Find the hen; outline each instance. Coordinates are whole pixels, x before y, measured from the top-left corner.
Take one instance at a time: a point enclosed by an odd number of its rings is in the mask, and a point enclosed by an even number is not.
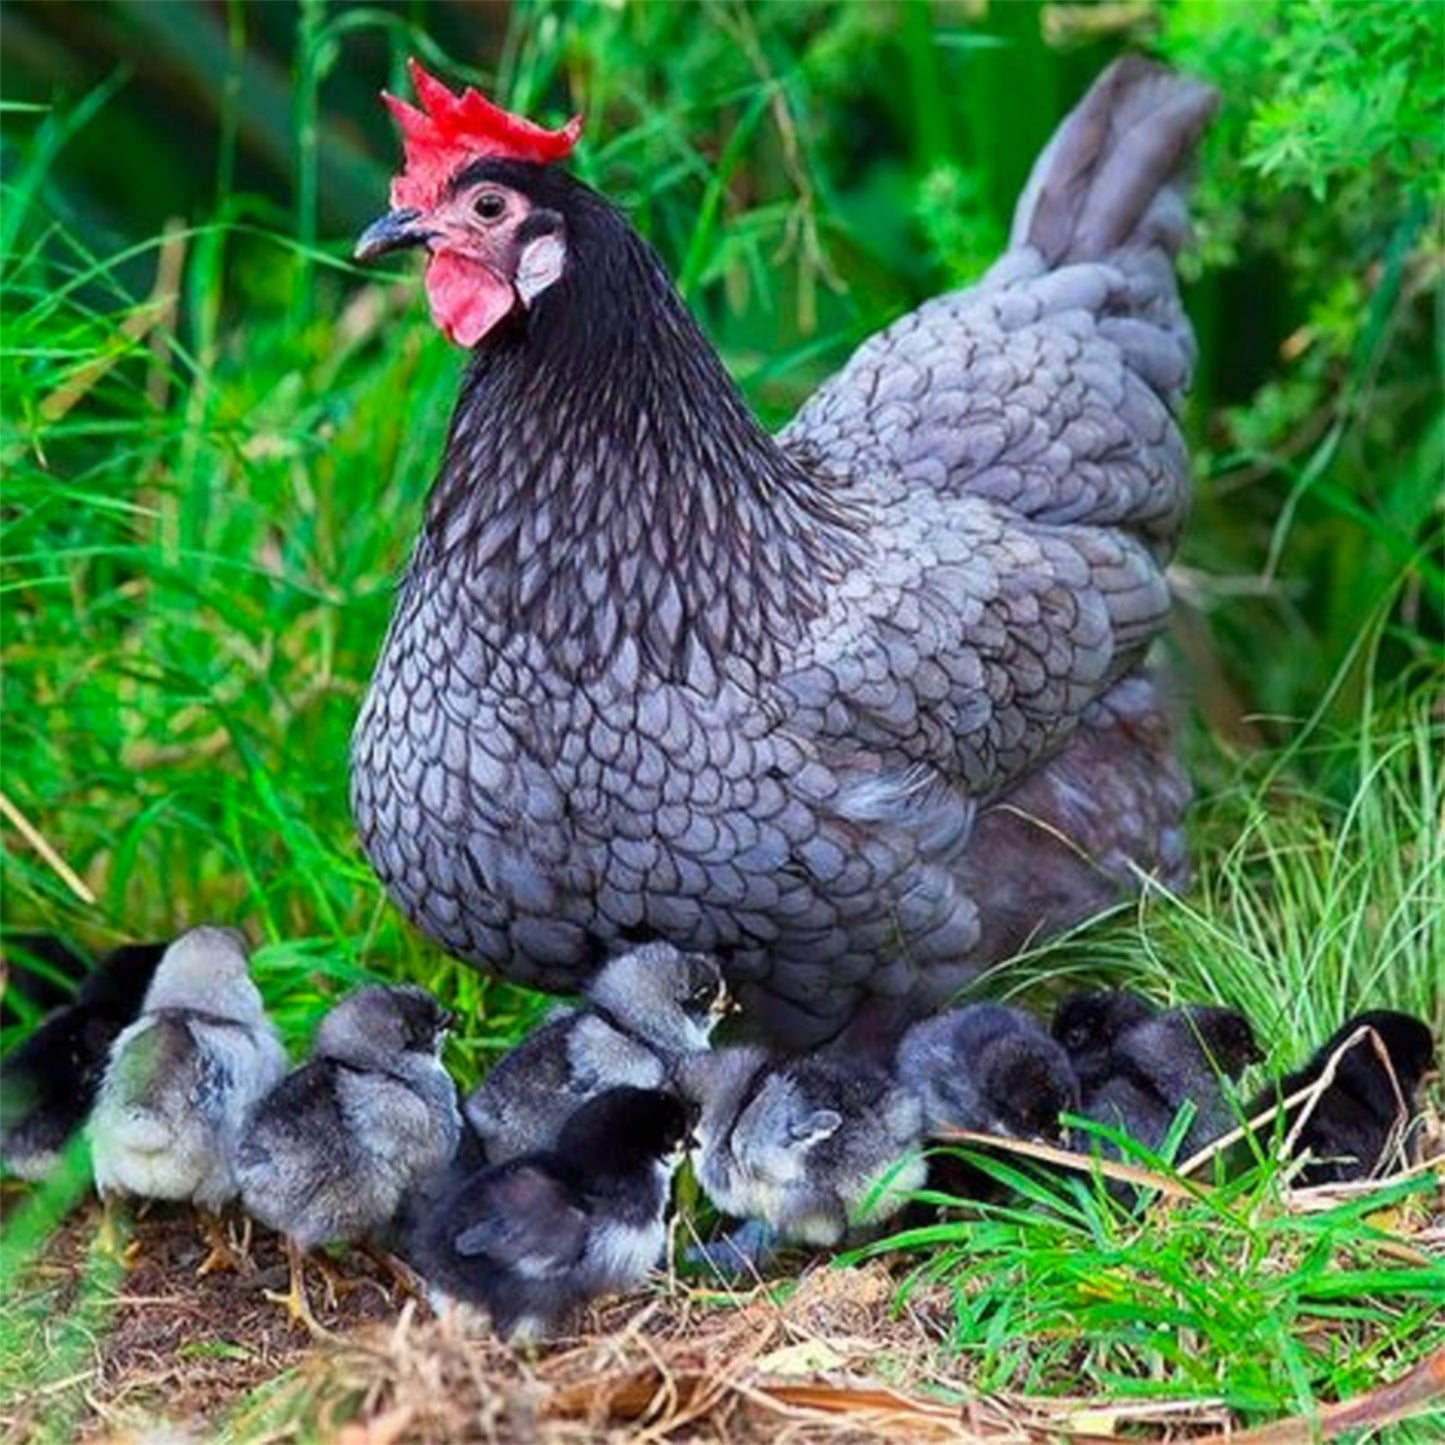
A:
[[[1194,354],[1171,263],[1187,232],[1183,171],[1216,100],[1207,87],[1130,57],[1099,78],[1041,155],[1019,204],[1007,252],[974,287],[934,300],[869,340],[776,439],[760,428],[648,246],[609,203],[559,167],[581,125],[550,132],[411,69],[421,108],[386,97],[402,128],[407,164],[391,185],[392,210],[358,240],[359,259],[422,246],[431,314],[450,339],[473,349],[442,462],[353,743],[352,798],[363,848],[403,912],[452,953],[524,984],[570,992],[611,953],[653,936],[719,956],[747,1017],[776,1044],[808,1047],[845,1029],[895,1031],[1032,936],[1070,925],[1110,903],[1141,869],[1177,881],[1184,867],[1178,818],[1188,795],[1143,654],[1169,617],[1166,566],[1187,508],[1190,474],[1176,416]]]

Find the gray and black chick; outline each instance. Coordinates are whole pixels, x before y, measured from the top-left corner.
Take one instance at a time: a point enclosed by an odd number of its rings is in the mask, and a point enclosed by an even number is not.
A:
[[[894,1064],[899,1083],[920,1098],[925,1139],[945,1141],[951,1131],[966,1130],[1019,1139],[1059,1143],[1062,1135],[1061,1113],[1079,1109],[1080,1086],[1067,1054],[1027,1013],[1004,1005],[984,1003],[957,1008],[913,1025],[904,1036]],[[929,1156],[928,1187],[958,1198],[991,1199],[1003,1192],[995,1180],[947,1150]]]
[[[515,1339],[542,1339],[557,1333],[588,1299],[634,1289],[661,1260],[666,1246],[666,1215],[673,1175],[688,1143],[689,1112],[681,1100],[670,1092],[624,1086],[609,1089],[582,1104],[565,1123],[554,1150],[529,1153],[478,1171],[461,1173],[416,1229],[407,1255],[429,1284],[434,1305],[440,1308],[449,1300],[485,1308],[498,1335]]]
[[[1332,1081],[1322,1090],[1294,1141],[1290,1155],[1306,1159],[1296,1178],[1308,1185],[1368,1178],[1382,1161],[1397,1126],[1409,1117],[1420,1082],[1433,1064],[1436,1043],[1429,1028],[1418,1018],[1394,1011],[1374,1010],[1351,1017],[1327,1040],[1304,1067],[1262,1090],[1250,1106],[1250,1117],[1318,1082],[1339,1048],[1364,1027],[1372,1030],[1390,1059],[1388,1070],[1368,1035],[1362,1037],[1339,1058]],[[1304,1101],[1283,1111],[1277,1128],[1288,1139],[1308,1103]]]
[[[1194,1112],[1179,1146],[1179,1158],[1187,1158],[1228,1132],[1236,1124],[1236,1115],[1225,1095],[1220,1079],[1237,1080],[1247,1066],[1261,1057],[1248,1021],[1235,1009],[1193,1005],[1152,1014],[1120,1032],[1109,1045],[1110,1073],[1083,1096],[1081,1115],[1124,1132],[1151,1151],[1160,1151],[1182,1107],[1191,1105]],[[1106,1153],[1118,1155],[1111,1145],[1100,1145]]]
[[[63,1148],[89,1118],[114,1039],[137,1017],[165,948],[165,943],[123,945],[106,954],[92,970],[66,947],[56,956],[67,970],[78,964],[78,988],[71,994],[54,984],[54,990],[67,1000],[52,1011],[27,1038],[0,1063],[0,1159],[8,1171],[26,1180],[38,1180],[51,1173]],[[44,953],[47,940],[22,940],[26,952]]]
[[[546,1022],[497,1063],[465,1104],[466,1115],[481,1137],[491,1163],[554,1147],[566,1120],[579,1105],[607,1089],[623,1085],[653,1090],[672,1083],[679,1058],[708,1049],[713,1029],[730,1005],[719,963],[708,955],[682,952],[667,943],[650,943],[608,961],[586,986],[584,1006]]]
[[[247,1111],[285,1072],[287,1055],[248,971],[248,954],[243,937],[232,929],[198,926],[167,946],[145,995],[140,1016],[115,1037],[88,1128],[96,1187],[107,1202],[115,1195],[190,1201],[201,1207],[214,1247],[201,1269],[206,1271],[227,1253],[216,1237],[214,1215],[238,1193],[232,1164],[237,1136]]]
[[[904,1036],[897,1053],[896,1070],[900,1083],[918,1096],[923,1108],[924,1136],[935,1137],[949,1130],[969,1130],[1014,1138],[1052,1140],[1060,1136],[1060,1113],[1078,1108],[1079,1084],[1067,1053],[1025,1012],[999,1004],[985,1003],[956,1008],[913,1025]]]
[[[455,1086],[439,1059],[451,1017],[423,988],[404,985],[364,987],[343,999],[326,1014],[318,1028],[309,1061],[286,1076],[255,1106],[240,1136],[234,1160],[246,1213],[285,1236],[291,1288],[285,1299],[293,1319],[320,1334],[305,1289],[303,1255],[325,1243],[362,1241],[387,1227],[410,1189],[454,1157],[462,1129]]]
[[[1158,1012],[1155,1006],[1139,996],[1123,990],[1078,991],[1064,998],[1056,1009],[1051,1026],[1052,1037],[1065,1051],[1073,1067],[1082,1091],[1087,1094],[1104,1082],[1114,1070],[1113,1048],[1115,1043],[1124,1033]]]
[[[780,1241],[827,1248],[839,1244],[851,1230],[880,1223],[903,1207],[907,1193],[922,1186],[928,1173],[922,1153],[923,1106],[913,1093],[899,1086],[886,1070],[867,1063],[850,1064],[830,1055],[775,1059],[756,1047],[736,1047],[689,1059],[682,1074],[682,1091],[699,1104],[697,1179],[706,1196],[725,1215],[764,1224]]]

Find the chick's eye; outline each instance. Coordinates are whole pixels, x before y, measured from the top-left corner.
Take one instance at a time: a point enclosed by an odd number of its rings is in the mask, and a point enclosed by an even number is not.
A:
[[[488,190],[481,193],[474,202],[474,213],[483,221],[495,221],[504,215],[507,209],[506,199],[500,192]]]

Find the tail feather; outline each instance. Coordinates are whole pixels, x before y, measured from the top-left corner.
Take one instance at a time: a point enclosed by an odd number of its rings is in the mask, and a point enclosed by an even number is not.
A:
[[[1173,256],[1187,237],[1188,225],[1182,181],[1194,146],[1218,105],[1214,89],[1140,56],[1126,56],[1108,67],[1065,121],[1038,158],[1016,208],[1010,247],[1031,247],[1051,266],[1098,261],[1124,248],[1159,249]]]

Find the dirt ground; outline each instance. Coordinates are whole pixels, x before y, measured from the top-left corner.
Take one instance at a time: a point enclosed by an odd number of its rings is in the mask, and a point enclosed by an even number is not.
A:
[[[870,1445],[911,1441],[1003,1445],[1079,1440],[1140,1442],[1221,1438],[1233,1421],[1216,1403],[1167,1401],[1103,1407],[1085,1400],[979,1397],[964,1378],[946,1374],[940,1345],[953,1309],[944,1289],[917,1289],[900,1308],[896,1276],[883,1261],[853,1270],[813,1267],[794,1288],[712,1292],[683,1284],[600,1306],[584,1322],[583,1334],[536,1351],[516,1350],[456,1317],[435,1318],[359,1251],[336,1260],[340,1288],[332,1305],[318,1274],[309,1282],[317,1314],[334,1338],[317,1342],[266,1295],[286,1289],[286,1262],[274,1237],[257,1230],[245,1269],[196,1278],[206,1246],[187,1211],[159,1207],[136,1222],[129,1259],[103,1287],[103,1320],[66,1376],[0,1392],[0,1443],[11,1445],[73,1439],[79,1445],[187,1445],[192,1442],[326,1441],[341,1445],[572,1445],[576,1442],[676,1442],[681,1445]],[[49,1323],[73,1312],[95,1248],[99,1212],[88,1204],[69,1219],[19,1288],[44,1303],[34,1348],[50,1349]],[[1444,1352],[1389,1389],[1411,1400],[1445,1392]],[[1311,1438],[1302,1421],[1290,1433],[1260,1436],[1260,1445],[1286,1445]],[[1360,1407],[1400,1414],[1400,1399],[1370,1399]]]

